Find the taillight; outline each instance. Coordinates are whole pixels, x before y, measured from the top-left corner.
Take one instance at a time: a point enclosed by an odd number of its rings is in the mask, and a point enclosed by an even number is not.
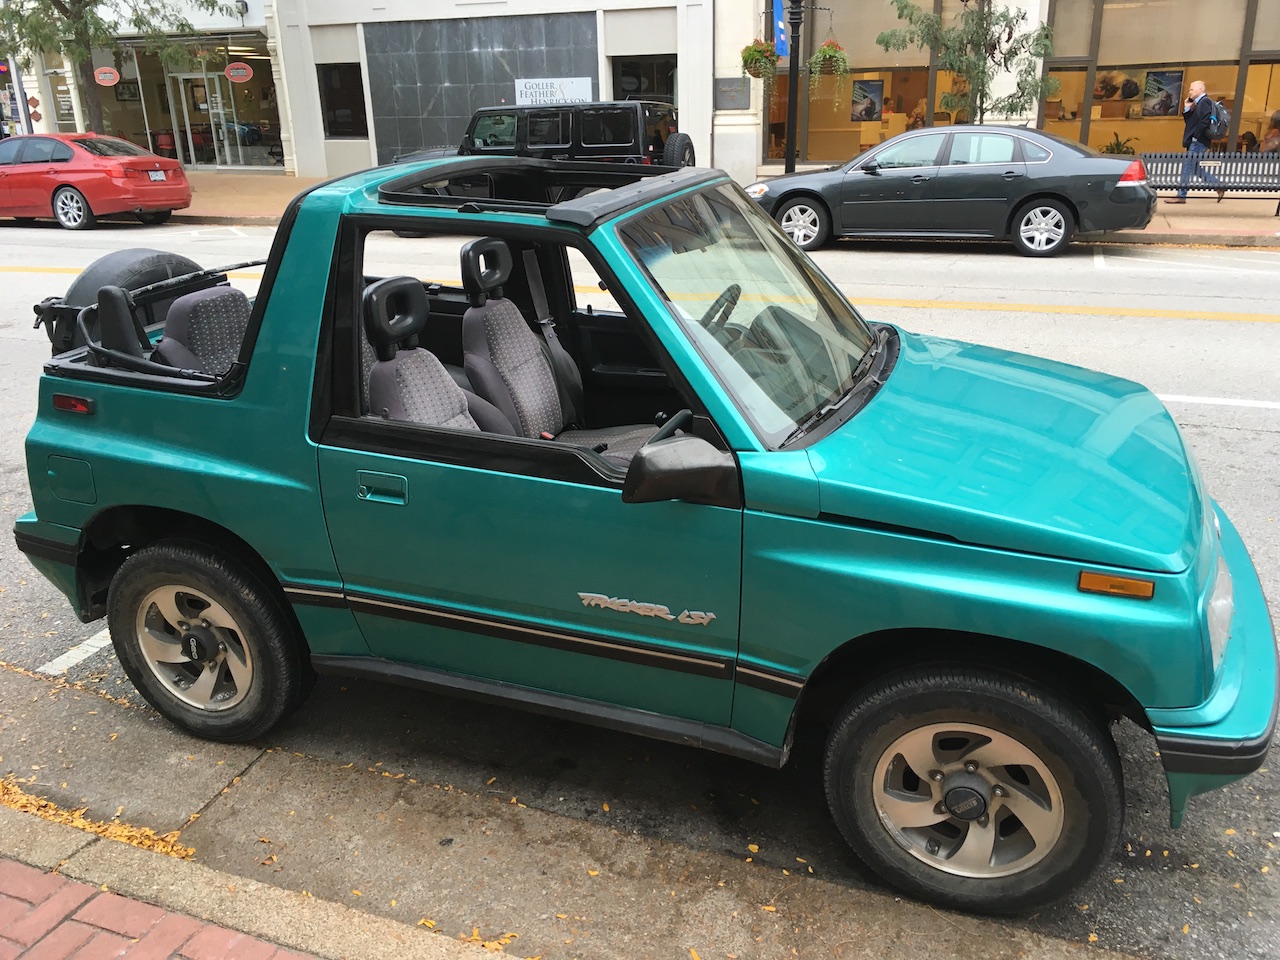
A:
[[[651,165],[652,163],[651,157],[647,154],[642,157],[641,162],[644,165]]]
[[[95,411],[95,403],[92,399],[63,394],[54,394],[52,399],[55,410],[84,415],[92,415]]]
[[[1138,159],[1131,162],[1123,173],[1118,182],[1121,183],[1141,183],[1146,182],[1147,178],[1145,167],[1142,160]]]

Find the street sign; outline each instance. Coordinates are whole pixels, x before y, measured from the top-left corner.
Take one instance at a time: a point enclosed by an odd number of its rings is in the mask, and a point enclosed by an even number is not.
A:
[[[120,79],[120,75],[118,71],[112,67],[107,66],[94,69],[94,80],[100,85],[110,87],[116,85]]]
[[[253,70],[251,66],[243,62],[236,61],[228,64],[224,71],[225,76],[231,81],[237,83],[243,83],[249,81],[253,75]]]

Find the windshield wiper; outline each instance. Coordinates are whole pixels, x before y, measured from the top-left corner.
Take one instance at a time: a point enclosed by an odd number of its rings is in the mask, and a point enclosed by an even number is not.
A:
[[[784,447],[803,436],[842,407],[857,391],[862,382],[868,375],[872,364],[882,348],[886,338],[886,333],[882,330],[876,332],[876,337],[856,366],[850,378],[850,386],[840,397],[822,406],[798,425],[796,429],[783,440],[780,446]]]

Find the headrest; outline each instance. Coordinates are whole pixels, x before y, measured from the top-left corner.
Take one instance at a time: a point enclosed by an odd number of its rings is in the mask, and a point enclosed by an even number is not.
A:
[[[198,319],[202,321],[215,316],[238,320],[249,318],[250,309],[246,295],[238,289],[220,285],[185,294],[173,300],[165,320],[164,336],[186,344],[190,344],[190,330],[192,322]]]
[[[397,344],[413,340],[412,346],[416,346],[416,337],[424,328],[429,317],[429,302],[421,280],[410,277],[393,277],[377,281],[367,286],[362,294],[362,302],[365,333],[380,360],[389,360],[395,356]]]
[[[461,272],[465,291],[472,306],[482,306],[488,298],[502,299],[502,286],[509,279],[513,266],[513,257],[506,242],[497,238],[481,238],[468,243],[461,249]]]

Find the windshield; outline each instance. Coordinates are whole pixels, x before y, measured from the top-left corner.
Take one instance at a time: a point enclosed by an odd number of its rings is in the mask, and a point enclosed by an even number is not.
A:
[[[846,300],[777,226],[735,186],[723,185],[676,198],[628,220],[619,231],[625,246],[667,301],[680,326],[766,444],[776,448],[819,412],[838,401],[853,388],[858,364],[875,341],[875,335]]]
[[[76,144],[90,153],[103,157],[127,157],[152,156],[148,151],[127,141],[111,137],[95,137],[74,140]]]

